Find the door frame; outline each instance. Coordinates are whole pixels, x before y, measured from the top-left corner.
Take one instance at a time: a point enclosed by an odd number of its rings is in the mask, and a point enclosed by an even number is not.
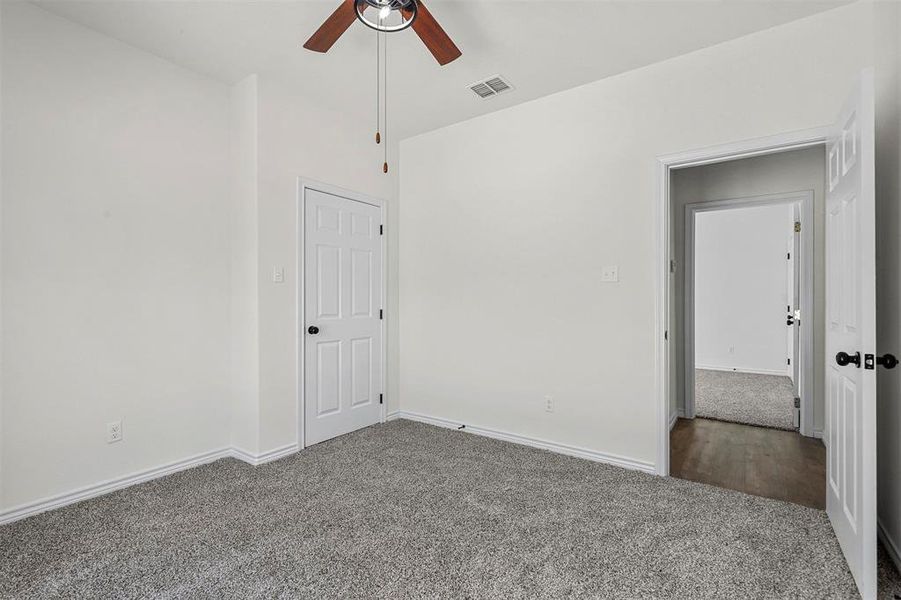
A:
[[[656,474],[664,476],[669,476],[670,446],[670,402],[673,391],[670,384],[670,378],[673,372],[672,347],[668,342],[668,314],[673,298],[673,290],[670,284],[671,238],[672,212],[670,208],[670,171],[678,169],[789,151],[825,144],[830,132],[830,125],[719,145],[658,156],[656,160],[657,176],[655,210],[656,257],[655,278],[655,358],[654,370],[657,428]]]
[[[796,263],[800,271],[800,298],[803,309],[802,326],[800,330],[800,383],[801,411],[800,434],[812,438],[814,429],[813,414],[814,350],[813,327],[803,325],[813,320],[814,306],[814,190],[799,191],[692,203],[685,205],[685,242],[683,335],[684,347],[684,417],[695,418],[695,234],[696,214],[704,212],[712,212],[760,206],[789,205],[799,204],[802,224],[800,243],[800,260],[796,256]]]
[[[387,204],[383,199],[299,176],[297,180],[296,215],[296,245],[295,254],[297,262],[295,272],[296,289],[295,318],[296,322],[295,337],[295,356],[296,366],[295,393],[297,416],[297,432],[298,446],[301,450],[306,447],[305,427],[305,329],[305,212],[306,190],[312,190],[378,207],[381,219],[380,226],[384,228],[387,218]],[[379,375],[380,393],[383,399],[380,409],[379,423],[384,423],[386,419],[387,395],[387,322],[390,317],[387,310],[387,256],[386,237],[382,229],[380,248],[382,264],[382,278],[380,307],[384,312],[380,324],[382,359]]]

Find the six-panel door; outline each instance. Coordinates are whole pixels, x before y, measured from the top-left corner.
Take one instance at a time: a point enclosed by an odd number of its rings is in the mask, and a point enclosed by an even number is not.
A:
[[[381,392],[382,350],[380,311],[382,272],[382,256],[380,236],[380,207],[307,188],[305,192],[304,221],[304,321],[301,333],[304,337],[305,359],[305,444],[310,445],[379,422],[381,413],[379,398]]]
[[[827,512],[861,594],[865,600],[876,597],[876,384],[875,365],[867,364],[866,355],[875,353],[875,186],[873,85],[872,74],[867,71],[847,101],[827,143],[826,221],[826,372],[827,384],[825,441],[827,448]]]

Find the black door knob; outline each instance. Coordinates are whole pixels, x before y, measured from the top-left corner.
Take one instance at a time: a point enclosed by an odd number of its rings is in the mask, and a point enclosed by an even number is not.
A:
[[[308,333],[312,335],[315,335],[319,333],[319,328],[313,325],[308,327]]]
[[[897,358],[892,354],[888,353],[881,356],[875,358],[876,363],[882,366],[887,369],[892,369],[896,367],[899,362]]]
[[[860,354],[861,353],[857,352],[852,355],[845,352],[838,352],[835,357],[836,363],[840,366],[845,366],[849,364],[855,364],[859,369],[860,365]]]

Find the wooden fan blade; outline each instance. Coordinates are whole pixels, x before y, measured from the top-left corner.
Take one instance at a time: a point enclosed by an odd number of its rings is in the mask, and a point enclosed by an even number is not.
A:
[[[462,53],[421,1],[417,1],[418,14],[412,25],[413,29],[436,59],[440,65],[445,65],[460,57]]]
[[[332,14],[309,39],[303,46],[306,49],[322,53],[327,52],[338,39],[349,27],[353,23],[356,18],[354,4],[354,0],[342,0],[342,2]]]

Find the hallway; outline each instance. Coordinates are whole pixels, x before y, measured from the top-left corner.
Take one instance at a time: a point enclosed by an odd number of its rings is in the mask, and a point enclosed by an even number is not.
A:
[[[804,437],[795,432],[697,418],[679,419],[671,433],[671,457],[670,472],[671,476],[825,510],[825,478],[826,448],[820,440]]]
[[[767,427],[792,431],[796,429],[794,415],[794,393],[792,381],[789,377],[738,372],[733,372],[695,369],[695,404],[696,416],[709,419]]]

